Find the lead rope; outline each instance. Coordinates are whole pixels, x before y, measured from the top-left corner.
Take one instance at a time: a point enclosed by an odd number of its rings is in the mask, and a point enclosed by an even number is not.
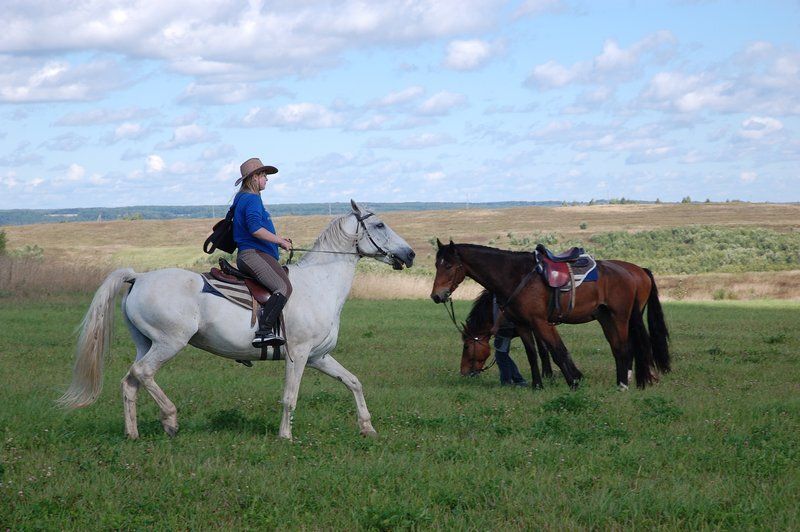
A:
[[[480,339],[467,334],[465,329],[463,326],[459,326],[457,321],[455,318],[453,303],[451,298],[448,298],[444,305],[443,305],[447,313],[457,330],[461,333],[462,337],[468,337],[470,342],[475,343],[479,342]],[[473,373],[482,373],[496,364],[496,357],[494,354],[492,361],[479,370],[473,370]],[[447,304],[451,304],[448,310]],[[487,343],[490,341],[487,337]]]

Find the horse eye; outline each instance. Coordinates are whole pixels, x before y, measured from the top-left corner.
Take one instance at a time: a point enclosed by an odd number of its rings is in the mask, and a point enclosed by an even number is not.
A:
[[[376,223],[376,227],[380,229],[384,228],[385,226],[386,225],[382,222],[381,222],[377,224]]]

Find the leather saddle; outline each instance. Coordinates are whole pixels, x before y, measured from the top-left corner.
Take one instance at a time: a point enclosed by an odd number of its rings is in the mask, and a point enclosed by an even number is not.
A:
[[[269,299],[271,292],[253,277],[239,270],[230,264],[223,258],[219,258],[219,268],[211,268],[210,273],[216,279],[222,282],[237,285],[245,285],[249,290],[255,301],[262,305]]]
[[[561,288],[565,286],[570,282],[572,277],[570,264],[577,261],[585,252],[583,248],[577,247],[573,247],[562,253],[558,254],[554,254],[542,244],[537,244],[536,248],[537,258],[537,268],[548,286],[552,288]]]

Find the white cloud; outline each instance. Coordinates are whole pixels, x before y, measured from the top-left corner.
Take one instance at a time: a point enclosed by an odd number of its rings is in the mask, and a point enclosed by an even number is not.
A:
[[[169,141],[163,142],[156,145],[156,149],[162,149],[167,150],[181,148],[207,142],[215,141],[219,136],[215,133],[210,132],[202,126],[194,124],[180,126],[174,129],[172,137]]]
[[[372,106],[377,107],[382,107],[393,106],[403,104],[415,99],[424,93],[424,89],[419,86],[411,86],[402,90],[390,93],[378,100],[372,103]]]
[[[756,172],[750,171],[745,171],[740,173],[740,180],[745,183],[747,183],[754,182],[757,178],[758,180],[758,175]]]
[[[668,54],[677,41],[672,33],[662,30],[649,35],[638,41],[628,48],[622,48],[614,39],[607,39],[600,54],[589,61],[580,61],[569,66],[565,66],[552,60],[534,67],[525,83],[530,86],[546,89],[556,88],[575,83],[597,83],[608,81],[629,79],[640,70],[644,57],[648,54],[660,57]]]
[[[73,64],[64,60],[42,60],[39,56],[31,57],[5,56],[0,55],[0,101],[12,103],[27,103],[57,101],[86,101],[99,99],[110,91],[117,89],[129,83],[129,77],[116,61],[97,59],[82,63]]]
[[[49,150],[60,151],[74,151],[84,146],[88,139],[73,132],[68,132],[50,139],[42,143],[40,146]]]
[[[515,13],[517,17],[528,15],[538,15],[546,13],[556,13],[565,10],[566,8],[562,0],[525,0],[517,9]]]
[[[772,134],[783,129],[783,125],[781,121],[771,117],[762,117],[754,116],[747,119],[742,122],[742,128],[738,135],[747,139],[760,139]]]
[[[270,109],[258,107],[252,108],[242,119],[231,124],[243,127],[267,127],[271,126],[290,129],[316,129],[337,127],[345,121],[340,113],[334,112],[319,104],[304,102],[300,103],[290,104],[278,108]]]
[[[0,51],[35,54],[46,50],[60,53],[93,50],[166,61],[175,72],[229,82],[269,78],[286,73],[303,74],[334,63],[344,51],[368,44],[414,45],[421,41],[455,36],[490,28],[499,17],[502,0],[421,0],[400,4],[390,0],[329,2],[318,0],[262,6],[260,2],[198,2],[187,0],[164,2],[134,0],[125,6],[111,9],[103,2],[84,3],[79,10],[68,8],[56,2],[32,7],[21,1],[4,6],[5,31],[0,36]]]
[[[59,126],[84,126],[114,123],[134,120],[138,120],[154,116],[158,113],[152,109],[145,109],[137,107],[129,107],[118,109],[91,109],[87,111],[70,113],[60,118],[53,124]]]
[[[447,54],[444,61],[444,67],[455,70],[474,70],[484,65],[491,57],[493,53],[493,46],[486,41],[474,39],[476,40],[458,40],[450,42],[447,48]]]
[[[466,101],[466,97],[462,94],[445,91],[441,91],[426,100],[418,107],[418,111],[424,115],[444,115],[453,109],[465,105]]]
[[[146,160],[146,171],[149,173],[158,173],[162,172],[165,168],[165,164],[164,160],[159,156],[154,154],[148,156]]]
[[[438,133],[427,133],[427,132],[409,136],[400,140],[395,140],[386,138],[374,139],[367,143],[367,147],[374,148],[415,149],[421,149],[439,146],[455,142],[449,135]]]
[[[80,181],[84,176],[86,172],[84,167],[75,163],[69,165],[65,178],[68,181]]]
[[[291,96],[290,92],[284,89],[276,87],[266,87],[253,83],[241,82],[239,83],[191,83],[178,98],[178,102],[218,105],[228,105],[256,99],[269,99],[280,95]]]

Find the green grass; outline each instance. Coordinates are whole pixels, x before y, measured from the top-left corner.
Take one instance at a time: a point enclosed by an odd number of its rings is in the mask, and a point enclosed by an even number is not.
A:
[[[560,327],[566,342],[586,378],[579,392],[569,392],[562,378],[540,390],[500,388],[495,369],[475,380],[458,377],[459,338],[441,307],[426,301],[350,301],[344,308],[337,359],[361,378],[379,438],[363,440],[357,433],[353,397],[341,384],[310,369],[303,380],[291,444],[276,440],[284,364],[265,362],[250,368],[188,348],[157,375],[158,382],[178,407],[181,432],[172,440],[162,432],[153,400],[143,391],[139,400],[140,441],[124,440],[119,382],[131,360],[132,345],[119,319],[101,400],[87,409],[66,413],[52,407],[69,380],[75,328],[88,304],[88,297],[63,297],[56,303],[0,301],[0,529],[266,528],[347,529],[446,528],[469,529],[543,528],[792,529],[798,522],[800,405],[799,304],[714,302],[703,304],[673,303],[664,305],[673,338],[674,371],[648,390],[615,391],[613,361],[597,324]],[[527,375],[521,347],[515,340],[512,355]],[[469,303],[459,303],[456,310],[463,318]]]

